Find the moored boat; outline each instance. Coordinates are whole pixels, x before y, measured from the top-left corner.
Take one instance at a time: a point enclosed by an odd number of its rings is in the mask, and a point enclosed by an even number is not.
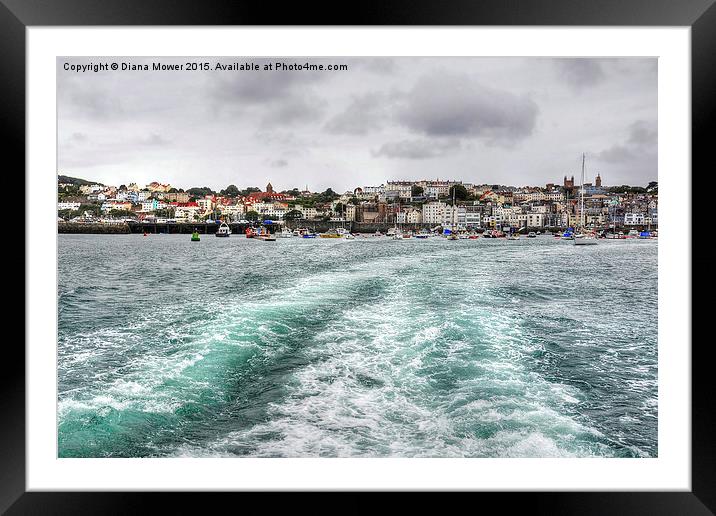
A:
[[[215,234],[216,237],[228,237],[232,234],[230,228],[227,223],[222,221],[220,226]]]

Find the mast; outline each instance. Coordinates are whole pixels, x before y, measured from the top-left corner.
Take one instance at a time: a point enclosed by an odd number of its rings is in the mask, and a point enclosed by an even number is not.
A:
[[[585,155],[583,152],[582,161],[582,171],[580,189],[580,224],[583,231],[585,224],[584,217],[584,196],[583,192],[584,182],[585,160]]]
[[[456,224],[455,222],[456,216],[455,195],[455,191],[456,189],[454,184],[453,186],[453,195],[452,210],[453,228],[453,232],[455,232],[455,228]]]

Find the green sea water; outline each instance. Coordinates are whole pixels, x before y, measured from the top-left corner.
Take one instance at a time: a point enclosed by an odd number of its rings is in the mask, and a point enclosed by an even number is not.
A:
[[[395,241],[371,236],[352,240],[290,238],[268,243],[236,235],[190,242],[190,235],[59,235],[58,416],[58,452],[60,457],[240,457],[657,457],[657,242],[653,240],[602,240],[598,246],[577,246],[545,236],[515,241],[485,239],[450,241],[440,238]]]

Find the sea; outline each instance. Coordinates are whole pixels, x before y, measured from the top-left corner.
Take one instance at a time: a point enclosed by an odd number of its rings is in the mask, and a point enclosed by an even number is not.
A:
[[[289,238],[266,242],[235,234],[226,239],[203,234],[200,242],[190,242],[190,235],[63,235],[58,236],[57,455],[63,457],[657,457],[657,364],[657,240],[601,240],[597,246],[580,246],[545,235],[513,241],[504,239],[448,240],[441,238],[395,240],[367,235],[354,240]]]

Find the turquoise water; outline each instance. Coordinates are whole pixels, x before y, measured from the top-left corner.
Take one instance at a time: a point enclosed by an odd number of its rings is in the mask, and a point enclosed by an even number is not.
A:
[[[368,237],[352,241],[296,238],[264,242],[235,235],[225,240],[208,236],[193,244],[186,235],[59,235],[58,445],[60,457],[228,456],[295,457],[401,456],[406,457],[648,457],[657,455],[657,242],[641,240],[601,241],[598,246],[577,246],[545,236],[519,240],[392,240]]]

